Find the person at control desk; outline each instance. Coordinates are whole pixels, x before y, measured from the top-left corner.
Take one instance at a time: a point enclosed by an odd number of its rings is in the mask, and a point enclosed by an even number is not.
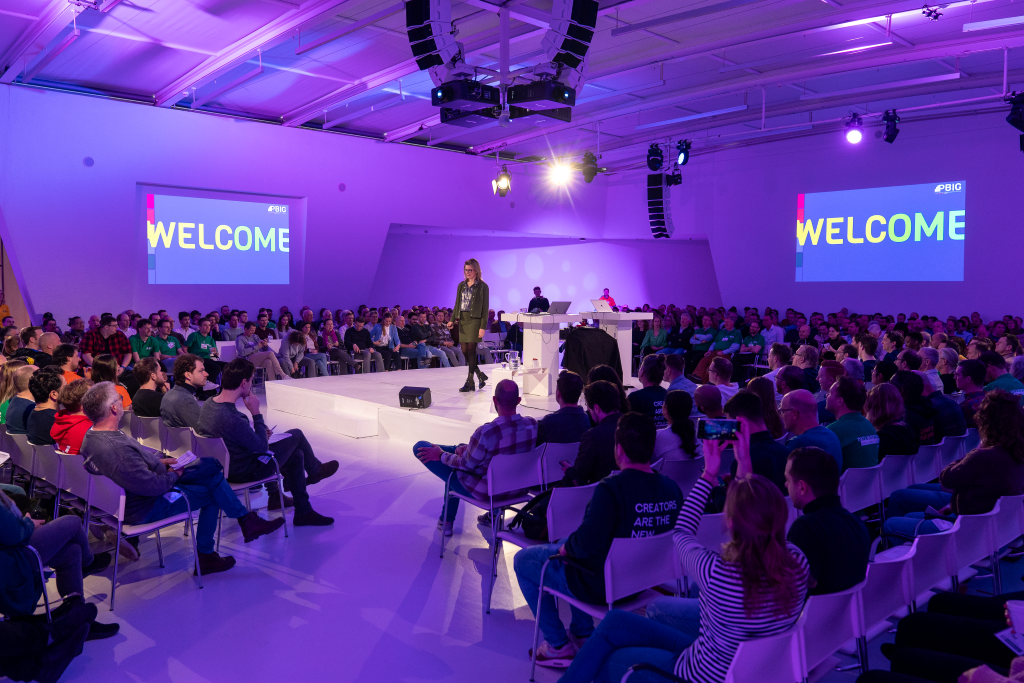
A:
[[[457,319],[459,327],[459,341],[468,366],[468,375],[465,385],[458,391],[463,392],[475,391],[474,374],[480,379],[480,388],[484,388],[487,377],[478,367],[477,344],[483,339],[486,328],[486,321],[489,309],[489,287],[483,280],[479,262],[475,259],[468,259],[463,266],[465,279],[458,284],[455,304],[452,315],[453,320],[448,323],[448,329],[452,328]]]
[[[534,295],[530,302],[527,310],[532,313],[543,313],[548,311],[550,306],[548,299],[542,296],[541,289],[538,285],[533,290]]]

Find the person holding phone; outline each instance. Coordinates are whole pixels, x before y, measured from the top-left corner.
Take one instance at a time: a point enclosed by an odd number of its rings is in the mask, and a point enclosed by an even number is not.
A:
[[[472,258],[464,262],[464,280],[460,281],[457,287],[455,306],[448,326],[450,330],[457,322],[459,330],[459,342],[468,365],[468,375],[465,385],[458,391],[463,392],[471,392],[476,390],[474,377],[479,378],[480,388],[484,387],[487,377],[478,367],[477,348],[478,343],[483,340],[486,329],[486,321],[489,310],[489,289],[487,283],[483,282],[480,264],[476,259]]]

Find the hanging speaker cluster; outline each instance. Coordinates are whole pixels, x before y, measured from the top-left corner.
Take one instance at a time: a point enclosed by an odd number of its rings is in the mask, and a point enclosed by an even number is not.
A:
[[[556,68],[555,80],[578,90],[582,86],[589,48],[593,40],[599,5],[598,0],[554,0],[552,8],[550,27],[542,41],[542,46],[547,57]]]
[[[655,238],[669,238],[675,230],[672,222],[669,195],[666,185],[666,175],[662,173],[648,174],[647,191],[649,221],[652,234]]]
[[[420,70],[429,70],[434,85],[441,85],[455,76],[462,59],[462,46],[455,41],[453,26],[451,20],[451,0],[410,0],[405,4],[407,33],[413,55]]]

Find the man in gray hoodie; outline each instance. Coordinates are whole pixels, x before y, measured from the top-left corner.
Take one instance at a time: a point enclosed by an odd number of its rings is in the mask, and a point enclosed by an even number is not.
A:
[[[219,556],[214,550],[214,537],[220,510],[230,517],[238,520],[246,543],[277,530],[284,522],[283,518],[264,520],[254,512],[248,512],[224,478],[220,464],[212,458],[202,458],[197,463],[182,469],[173,469],[177,459],[161,457],[163,453],[144,446],[118,429],[124,410],[120,396],[111,382],[100,382],[88,390],[82,401],[82,409],[93,425],[84,438],[81,450],[86,459],[86,469],[109,478],[126,491],[125,523],[142,525],[186,512],[189,506],[200,511],[195,540],[199,554],[199,568],[203,574],[223,572],[235,565],[235,559],[229,556]]]

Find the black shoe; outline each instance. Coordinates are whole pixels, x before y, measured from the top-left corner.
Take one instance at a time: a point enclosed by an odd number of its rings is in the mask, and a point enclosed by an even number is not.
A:
[[[477,369],[477,376],[479,380],[479,388],[483,388],[488,377],[488,376],[481,371]]]
[[[74,596],[66,599],[65,604],[70,604],[70,608],[58,618],[53,614],[53,622],[50,626],[50,635],[54,643],[63,641],[69,638],[82,626],[89,627],[94,621],[98,613],[98,609],[95,604],[87,603],[79,596]]]
[[[296,513],[293,518],[293,526],[328,526],[334,524],[334,519],[320,514],[313,510],[303,513]]]
[[[109,638],[115,635],[119,632],[119,624],[115,623],[104,624],[95,621],[91,623],[87,641],[98,640]]]
[[[236,560],[230,556],[220,556],[215,552],[209,553],[199,553],[199,568],[204,576],[229,570],[236,564]]]
[[[276,511],[281,509],[281,498],[280,493],[276,492],[269,493],[269,498],[268,511]],[[284,496],[284,507],[293,507],[294,503],[292,497],[288,496]]]
[[[84,643],[88,636],[90,629],[88,625],[83,624],[61,641],[56,641],[46,648],[41,660],[41,666],[34,679],[40,683],[57,683],[73,659],[82,653]]]
[[[466,382],[464,386],[459,389],[460,392],[475,392],[476,388],[473,380],[471,376]]]
[[[82,569],[82,574],[83,578],[103,571],[108,568],[111,563],[112,557],[110,552],[102,552],[100,553],[95,553],[93,562]]]
[[[264,535],[270,534],[275,531],[283,525],[285,521],[283,517],[272,520],[265,520],[257,515],[255,512],[249,512],[248,514],[238,519],[238,523],[243,533],[244,542],[248,543]]]
[[[311,486],[336,474],[339,469],[340,465],[338,461],[328,461],[322,463],[316,475],[314,476],[307,477],[306,482],[307,487]]]

